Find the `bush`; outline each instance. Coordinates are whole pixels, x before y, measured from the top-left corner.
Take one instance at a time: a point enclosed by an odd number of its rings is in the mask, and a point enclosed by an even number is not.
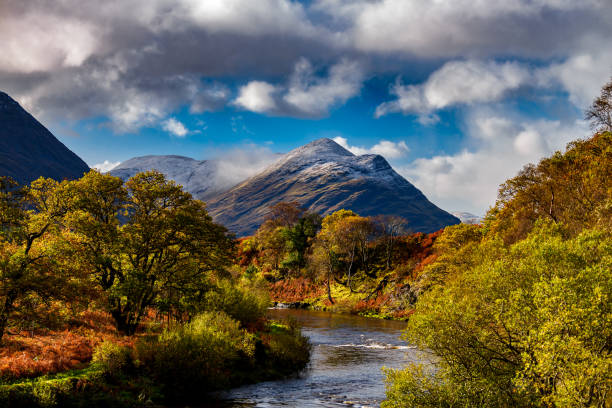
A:
[[[131,353],[131,349],[129,347],[121,346],[109,341],[105,341],[97,346],[93,354],[92,363],[110,378],[116,378],[131,368],[133,364]]]
[[[207,293],[203,307],[204,310],[215,310],[223,312],[242,323],[242,325],[251,324],[263,318],[270,303],[268,292],[255,282],[245,282],[241,285],[235,284],[229,281],[223,281],[214,289]]]
[[[188,400],[205,392],[226,387],[232,383],[232,374],[242,365],[254,366],[255,337],[239,327],[239,323],[223,312],[206,312],[198,316],[190,323],[175,329],[166,331],[158,337],[141,340],[136,346],[135,351],[137,360],[152,379],[161,384],[164,396],[171,401]]]
[[[308,338],[302,335],[299,327],[295,321],[291,320],[283,324],[272,322],[270,326],[270,335],[267,339],[268,341],[265,356],[260,363],[267,367],[272,371],[274,376],[283,375],[288,375],[305,368],[309,361],[311,349],[311,345]]]

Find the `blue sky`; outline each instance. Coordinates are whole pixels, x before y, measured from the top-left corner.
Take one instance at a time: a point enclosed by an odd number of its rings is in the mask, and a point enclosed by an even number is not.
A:
[[[563,147],[569,141],[590,134],[582,113],[612,75],[612,26],[612,5],[607,0],[513,0],[424,2],[419,0],[316,0],[305,2],[286,0],[111,0],[102,4],[86,4],[73,0],[44,4],[7,0],[0,18],[0,42],[5,46],[0,58],[0,88],[14,97],[89,165],[105,169],[131,157],[150,154],[179,154],[199,159],[218,158],[240,163],[243,171],[235,177],[247,177],[287,151],[321,137],[330,137],[357,154],[379,153],[435,203],[447,210],[466,210],[482,215],[494,202],[498,185],[526,164]]]

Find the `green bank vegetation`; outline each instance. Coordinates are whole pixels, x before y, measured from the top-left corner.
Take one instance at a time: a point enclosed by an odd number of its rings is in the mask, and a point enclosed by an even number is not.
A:
[[[434,353],[435,367],[413,364],[402,370],[387,370],[387,400],[382,404],[383,408],[441,407],[610,407],[612,399],[612,138],[609,115],[612,111],[611,82],[591,109],[598,111],[589,115],[598,131],[592,138],[571,142],[564,153],[558,152],[534,165],[528,165],[516,176],[501,185],[498,202],[488,213],[484,226],[448,226],[435,244],[440,255],[420,276],[421,286],[427,288],[419,298],[404,335],[406,340]]]

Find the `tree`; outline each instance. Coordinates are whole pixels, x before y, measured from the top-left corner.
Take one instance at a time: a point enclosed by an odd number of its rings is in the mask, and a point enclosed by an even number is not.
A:
[[[357,215],[353,211],[341,209],[323,218],[321,230],[317,233],[314,245],[314,250],[312,258],[314,265],[324,277],[326,284],[328,299],[332,305],[334,302],[331,293],[331,281],[335,276],[337,265],[339,264],[340,242],[340,235],[338,232],[338,227],[342,219]]]
[[[384,253],[386,268],[390,270],[391,266],[394,246],[397,239],[400,235],[407,233],[407,227],[408,223],[407,220],[400,216],[384,215],[380,215],[373,218],[374,228],[379,236],[384,248]]]
[[[9,320],[28,296],[35,296],[45,299],[66,297],[72,293],[65,289],[70,276],[70,269],[63,265],[57,249],[61,246],[61,230],[59,221],[66,211],[63,185],[54,180],[41,178],[34,181],[29,187],[21,188],[11,179],[0,176],[0,341],[5,333]]]
[[[612,132],[612,77],[611,80],[602,88],[600,96],[593,102],[591,106],[586,112],[585,116],[590,122],[592,129],[598,132]]]
[[[544,217],[556,223],[564,223],[574,235],[587,226],[604,225],[612,215],[612,191],[609,187],[609,181],[612,177],[612,132],[602,132],[588,139],[570,142],[565,153],[556,152],[551,157],[542,159],[537,165],[529,164],[515,177],[508,180],[500,187],[498,199],[495,206],[488,215],[488,228],[502,235],[507,243],[515,242],[525,237],[538,219]]]
[[[322,219],[320,215],[315,213],[305,212],[293,226],[284,230],[284,234],[286,242],[286,248],[287,254],[286,258],[282,263],[297,272],[306,265],[306,253],[314,238],[321,227]]]
[[[296,201],[292,201],[290,202],[280,202],[270,207],[269,208],[269,213],[265,221],[275,227],[281,226],[284,227],[291,227],[298,223],[299,219],[303,216],[305,209]]]
[[[213,223],[202,202],[195,200],[172,181],[167,181],[163,174],[154,171],[137,174],[123,185],[120,179],[91,170],[81,179],[72,183],[72,209],[66,220],[72,231],[77,235],[80,249],[77,259],[89,267],[94,278],[107,295],[108,307],[119,330],[132,335],[149,307],[168,304],[162,298],[175,298],[177,307],[181,297],[202,297],[207,288],[206,281],[209,274],[229,264],[233,250],[233,242],[224,227]]]

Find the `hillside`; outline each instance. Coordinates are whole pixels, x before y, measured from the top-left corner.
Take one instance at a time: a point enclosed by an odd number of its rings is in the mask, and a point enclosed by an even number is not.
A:
[[[0,92],[0,176],[9,176],[22,184],[26,184],[41,176],[48,177],[58,180],[79,178],[90,169],[86,163],[64,145],[48,130],[6,93]]]

